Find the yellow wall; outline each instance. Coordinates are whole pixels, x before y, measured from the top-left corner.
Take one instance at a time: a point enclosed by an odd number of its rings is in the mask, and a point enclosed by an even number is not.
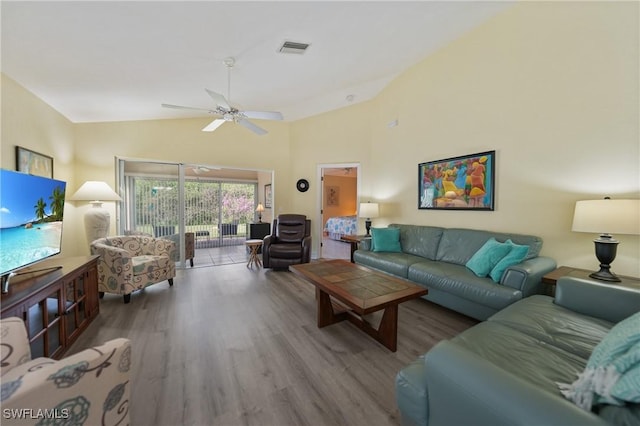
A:
[[[496,212],[488,213],[406,211],[415,201],[416,179],[405,182],[412,189],[397,195],[391,187],[378,196],[389,197],[403,209],[389,219],[449,226],[455,225],[514,231],[525,231],[545,238],[544,253],[564,264],[589,268],[597,266],[593,253],[593,235],[570,232],[575,200],[598,198],[609,195],[615,198],[640,198],[639,99],[638,3],[538,3],[530,2],[512,9],[413,68],[391,86],[379,99],[381,123],[389,117],[399,117],[400,126],[374,143],[373,152],[381,152],[386,144],[400,143],[406,138],[421,140],[403,157],[406,162],[419,158],[429,160],[492,149],[497,151],[497,185]],[[621,243],[614,270],[640,277],[640,245],[637,237],[618,236]],[[394,175],[379,173],[380,185]],[[400,98],[404,103],[394,105],[385,98]],[[386,161],[379,157],[376,167]]]
[[[63,116],[7,76],[1,73],[1,123],[0,166],[5,169],[14,170],[16,166],[15,153],[15,146],[20,146],[54,158],[54,178],[67,182],[66,194],[68,199],[79,186],[76,182],[74,170],[74,125]],[[62,254],[76,255],[76,241],[80,238],[84,239],[84,229],[82,223],[82,216],[76,211],[75,202],[66,201],[64,212],[64,223],[62,245]],[[79,222],[79,227],[67,225]]]
[[[71,124],[25,91],[3,77],[2,110],[2,167],[13,168],[13,145],[21,145],[56,157],[56,177],[71,181],[72,192],[86,179],[100,179],[114,183],[114,156],[274,170],[274,214],[296,212],[318,221],[320,203],[317,164],[358,163],[361,169],[360,198],[382,203],[376,227],[392,222],[465,227],[535,234],[544,238],[543,254],[555,258],[559,264],[596,269],[592,239],[595,235],[570,232],[574,201],[609,196],[616,198],[640,198],[640,139],[639,4],[634,2],[521,2],[407,70],[373,100],[290,123],[264,123],[270,133],[260,138],[242,128],[226,125],[214,133],[199,132],[208,119],[165,120],[138,122]],[[496,209],[492,212],[417,210],[417,165],[421,162],[496,149]],[[638,236],[615,235],[621,242],[613,270],[620,274],[640,276],[640,244]],[[300,177],[310,181],[310,191],[299,193],[294,184]],[[85,247],[83,230],[72,237]],[[314,247],[319,242],[318,227],[314,227]],[[398,127],[388,128],[388,122],[398,119]]]
[[[357,111],[355,106],[292,123],[292,157],[311,168],[313,163],[353,160],[352,154],[363,163],[361,198],[381,202],[381,215],[375,225],[394,222],[444,226],[455,226],[534,234],[544,237],[543,254],[554,258],[561,264],[593,269],[597,267],[592,241],[597,235],[571,232],[574,201],[609,196],[616,198],[640,198],[639,103],[639,28],[637,3],[576,3],[520,3],[440,50],[395,79],[380,95]],[[417,164],[423,162],[496,149],[497,157],[496,210],[491,212],[417,210]],[[637,236],[615,235],[621,242],[613,269],[620,274],[640,276],[640,244]],[[362,126],[356,137],[342,129]],[[398,127],[388,128],[386,124],[397,119]]]

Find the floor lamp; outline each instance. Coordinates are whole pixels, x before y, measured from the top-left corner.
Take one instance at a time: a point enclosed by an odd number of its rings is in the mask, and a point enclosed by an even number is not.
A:
[[[110,221],[110,215],[108,211],[102,207],[103,201],[121,201],[121,197],[109,187],[107,183],[99,181],[86,181],[69,200],[75,201],[90,201],[93,207],[87,210],[84,217],[85,230],[87,239],[89,246],[95,239],[103,238],[109,235]]]
[[[601,200],[592,200],[576,201],[572,230],[577,232],[600,233],[600,237],[594,240],[596,256],[600,263],[600,270],[588,275],[592,278],[609,282],[621,282],[620,278],[610,271],[610,265],[615,259],[619,242],[612,237],[611,233],[619,234],[634,235],[640,234],[640,200],[627,199],[623,200],[613,200],[608,198]]]

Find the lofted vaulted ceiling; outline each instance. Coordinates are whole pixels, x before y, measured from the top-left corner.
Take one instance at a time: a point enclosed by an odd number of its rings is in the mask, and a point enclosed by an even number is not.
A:
[[[245,109],[282,111],[286,120],[294,120],[371,99],[396,76],[453,40],[510,6],[509,2],[463,1],[357,1],[353,2],[267,1],[175,1],[67,1],[1,1],[2,72],[39,97],[73,122],[95,122],[161,119],[206,116],[205,112],[162,109],[161,102],[207,108],[213,106],[205,88],[230,96],[231,104]],[[279,53],[279,48],[286,41],[309,43],[309,47],[303,55]],[[229,56],[236,59],[229,92],[227,70],[222,61]]]

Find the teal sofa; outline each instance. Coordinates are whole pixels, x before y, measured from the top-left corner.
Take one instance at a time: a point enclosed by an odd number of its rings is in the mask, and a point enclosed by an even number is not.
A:
[[[593,350],[608,334],[611,327],[640,310],[640,286],[636,288],[597,282],[585,276],[566,276],[558,279],[555,297],[535,295],[514,303],[485,321],[463,332],[450,340],[441,341],[425,354],[401,370],[396,377],[396,397],[403,425],[444,426],[458,425],[495,426],[539,426],[640,425],[640,403],[627,403],[623,406],[600,404],[588,411],[580,408],[561,394],[558,383],[571,384],[585,368]]]
[[[493,232],[481,230],[398,224],[390,224],[389,228],[399,228],[402,252],[379,252],[371,251],[370,240],[363,240],[358,251],[354,251],[354,262],[409,280],[427,288],[429,292],[424,298],[435,303],[480,320],[484,320],[513,303],[526,297],[543,292],[541,277],[556,268],[556,262],[549,257],[539,256],[542,245],[542,238],[529,235]],[[522,262],[507,268],[498,283],[487,277],[478,277],[464,265],[492,237],[501,242],[511,239],[514,244],[529,246],[528,254]]]

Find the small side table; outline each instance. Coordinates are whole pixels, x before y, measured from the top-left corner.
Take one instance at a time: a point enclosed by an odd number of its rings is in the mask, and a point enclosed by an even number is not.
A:
[[[345,235],[341,237],[341,240],[345,242],[350,243],[351,248],[350,253],[350,257],[351,263],[355,263],[354,260],[354,253],[358,248],[359,243],[363,240],[367,238],[370,238],[370,236],[360,235]]]
[[[247,237],[247,239],[258,239],[262,240],[265,237],[271,233],[271,228],[270,223],[263,222],[254,223],[248,224],[249,230]],[[261,248],[260,246],[257,253],[261,253]]]
[[[553,296],[555,293],[555,287],[558,279],[567,275],[573,275],[582,278],[591,279],[597,282],[608,284],[614,286],[618,285],[627,286],[634,288],[640,288],[640,279],[638,278],[617,275],[623,280],[619,283],[613,282],[600,281],[589,277],[589,275],[596,270],[589,270],[578,268],[565,266],[561,266],[556,269],[543,276],[541,280],[547,287],[547,294]]]
[[[258,268],[262,267],[262,263],[258,255],[258,251],[262,246],[264,240],[255,239],[245,240],[245,244],[250,250],[249,259],[247,264],[247,268],[248,267],[252,268],[254,264]]]

